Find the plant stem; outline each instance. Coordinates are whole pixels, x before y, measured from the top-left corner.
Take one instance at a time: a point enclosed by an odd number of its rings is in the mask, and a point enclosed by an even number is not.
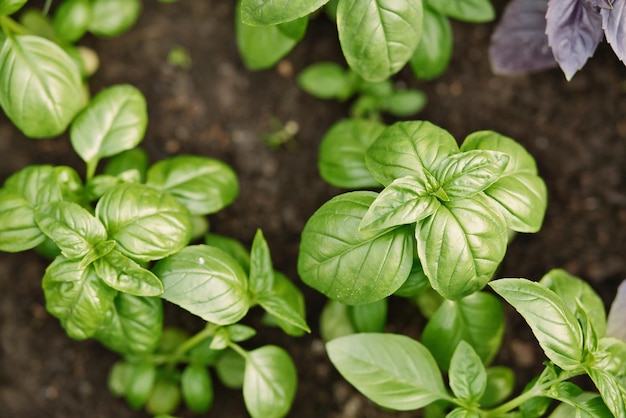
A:
[[[0,16],[0,26],[3,32],[8,36],[12,34],[23,35],[32,33],[31,31],[8,16]]]
[[[165,364],[169,367],[172,368],[178,364],[181,360],[185,358],[185,354],[192,348],[203,340],[214,335],[216,331],[219,327],[212,323],[207,323],[206,327],[202,330],[186,340],[171,354],[154,356],[151,361],[156,364]]]

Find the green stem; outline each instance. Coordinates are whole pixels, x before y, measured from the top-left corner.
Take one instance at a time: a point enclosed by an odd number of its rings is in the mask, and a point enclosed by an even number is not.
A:
[[[195,346],[205,339],[214,335],[219,326],[212,323],[207,323],[206,327],[201,331],[190,337],[181,344],[178,347],[174,353],[160,356],[154,356],[151,361],[156,364],[165,364],[169,367],[174,367],[185,358],[186,353]]]
[[[248,359],[249,355],[247,351],[237,344],[233,342],[230,342],[229,344],[229,348],[233,349],[235,351],[245,359]]]
[[[95,175],[98,163],[99,162],[97,158],[95,159],[87,162],[86,165],[86,181],[88,181],[92,179]]]
[[[22,35],[31,34],[31,31],[8,16],[0,16],[0,26],[5,34],[9,36],[13,34]]]

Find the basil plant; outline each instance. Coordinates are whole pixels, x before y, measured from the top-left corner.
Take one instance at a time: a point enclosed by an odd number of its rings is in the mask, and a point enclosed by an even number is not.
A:
[[[236,344],[252,337],[255,331],[238,323],[253,306],[260,305],[276,325],[291,335],[299,335],[307,331],[302,296],[289,279],[273,270],[269,250],[261,232],[257,233],[250,255],[226,239],[206,238],[207,244],[188,245],[208,232],[205,216],[217,212],[233,202],[238,194],[238,180],[234,171],[225,163],[208,157],[179,155],[149,165],[146,153],[137,147],[143,138],[147,125],[146,101],[140,91],[128,84],[102,89],[74,119],[70,127],[70,143],[86,165],[85,180],[71,166],[31,165],[11,175],[0,189],[0,251],[12,252],[34,249],[53,258],[44,275],[42,282],[47,311],[58,319],[69,336],[78,340],[93,338],[122,355],[125,360],[113,368],[111,388],[114,393],[125,397],[132,408],[145,407],[153,413],[169,413],[177,408],[181,395],[189,409],[204,411],[210,407],[212,394],[207,366],[216,364],[227,349],[241,356],[240,368],[232,368],[227,356],[221,368],[230,379],[240,376],[247,408],[253,417],[280,417],[287,413],[295,393],[296,375],[292,360],[282,348],[271,345],[248,351]],[[172,339],[172,332],[163,332],[163,301],[177,305],[207,322],[206,328],[193,337]],[[100,172],[99,165],[105,159],[106,163]],[[179,373],[178,364],[186,365]]]
[[[626,416],[626,342],[623,330],[625,285],[621,287],[607,320],[603,301],[586,282],[559,269],[548,272],[539,282],[509,278],[492,281],[489,286],[521,314],[534,334],[547,358],[543,372],[526,385],[522,393],[512,397],[516,374],[509,368],[491,364],[501,345],[504,325],[503,305],[492,293],[478,292],[456,301],[446,300],[427,323],[420,342],[403,335],[368,332],[345,335],[327,342],[328,354],[333,364],[346,379],[368,398],[383,407],[402,411],[423,409],[428,417],[541,417],[560,418],[567,417],[622,418]],[[580,376],[584,376],[596,390],[583,390]]]
[[[460,147],[448,132],[426,121],[399,122],[386,127],[374,121],[351,120],[335,125],[321,142],[320,170],[339,184],[366,187],[383,186],[382,192],[354,191],[339,195],[322,205],[309,219],[302,233],[297,271],[304,282],[330,298],[349,305],[370,303],[384,298],[399,290],[411,276],[414,265],[422,269],[431,287],[446,299],[458,300],[482,289],[493,276],[505,253],[510,231],[535,232],[541,227],[547,203],[546,185],[538,175],[534,159],[521,145],[512,139],[491,131],[476,132],[468,136]]]
[[[140,0],[63,0],[50,16],[36,9],[27,9],[28,0],[0,0],[0,85],[0,106],[6,115],[24,135],[33,138],[49,138],[62,134],[75,117],[88,102],[88,94],[84,79],[96,71],[99,59],[93,50],[75,44],[87,33],[102,37],[116,36],[128,30],[137,20],[141,7]],[[14,14],[20,18],[14,19]]]

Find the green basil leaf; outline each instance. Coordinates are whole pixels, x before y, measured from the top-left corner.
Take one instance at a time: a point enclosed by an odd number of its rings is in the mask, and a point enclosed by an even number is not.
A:
[[[162,294],[164,290],[163,285],[159,279],[152,273],[118,251],[114,250],[104,256],[95,260],[94,267],[99,277],[106,283],[113,288],[122,292],[138,296],[158,296]]]
[[[147,127],[147,105],[144,97],[138,89],[129,85],[117,85],[101,91],[93,97],[89,104],[77,117],[71,127],[70,138],[73,147],[76,152],[88,165],[88,169],[95,171],[95,167],[101,158],[112,156],[137,146],[143,138]]]
[[[292,21],[298,18],[311,14],[329,1],[327,0],[275,0],[271,1],[265,0],[241,0],[241,6],[240,17],[243,22],[249,25],[263,26],[272,25]]]
[[[156,163],[148,169],[146,184],[173,196],[181,203],[187,207],[192,215],[205,215],[217,212],[232,203],[238,194],[239,188],[237,176],[230,166],[220,161],[206,157],[187,155],[180,155]]]
[[[290,38],[294,40],[298,41],[302,39],[306,33],[306,30],[308,26],[309,18],[308,16],[303,16],[303,17],[283,23],[277,24],[278,29],[284,34]]]
[[[380,134],[366,152],[366,164],[373,177],[382,184],[386,186],[396,179],[408,176],[423,177],[423,171],[431,171],[450,155],[458,153],[459,149],[455,139],[445,130],[426,121],[413,121],[409,122],[398,122],[388,127]]]
[[[241,389],[244,383],[244,374],[246,366],[246,363],[243,357],[231,349],[229,349],[224,351],[222,355],[218,359],[215,365],[215,370],[222,384],[228,388],[233,389]]]
[[[395,2],[386,0],[370,1],[343,0],[338,3],[337,14],[337,23],[339,38],[344,56],[350,67],[366,80],[379,81],[386,79],[400,70],[408,62],[417,46],[422,35],[423,19],[422,2]]]
[[[0,14],[5,15],[10,15],[16,12],[23,7],[27,0],[0,0]]]
[[[460,408],[456,408],[446,415],[446,418],[480,418],[480,414],[476,411],[463,408],[459,407]]]
[[[606,332],[607,319],[603,301],[589,284],[561,269],[554,269],[544,275],[540,282],[545,287],[555,292],[561,299],[570,311],[575,315],[578,310],[582,308],[588,317],[596,332],[600,336],[604,336]]]
[[[177,252],[188,244],[191,234],[191,218],[186,208],[173,197],[147,186],[138,184],[121,184],[111,189],[101,198],[96,207],[96,215],[104,224],[110,239],[116,240],[119,249],[123,254],[140,261],[156,260]]]
[[[537,232],[542,225],[547,205],[547,189],[545,183],[537,174],[537,169],[535,160],[520,144],[510,138],[491,131],[480,131],[469,135],[463,142],[461,146],[461,151],[476,150],[492,150],[506,153],[511,158],[502,176],[498,181],[484,192],[501,207],[509,228],[521,232]]]
[[[425,93],[419,90],[413,89],[407,89],[403,90],[396,90],[384,100],[384,109],[391,114],[400,118],[407,118],[417,113],[423,109],[427,102],[427,97]]]
[[[424,270],[433,288],[444,297],[450,299],[459,299],[483,288],[495,273],[505,254],[508,239],[506,225],[501,215],[493,209],[488,200],[480,195],[476,195],[471,198],[443,203],[434,214],[418,223],[416,233],[418,254]]]
[[[597,350],[593,353],[594,359],[594,366],[599,369],[606,371],[622,379],[626,376],[626,341],[619,339],[610,337],[606,337],[599,340]]]
[[[478,292],[457,301],[445,300],[428,322],[422,334],[422,342],[431,352],[442,370],[448,370],[456,346],[462,341],[469,343],[485,365],[491,362],[499,351],[504,332],[504,313],[500,300],[491,294],[483,292]]]
[[[205,244],[216,247],[225,252],[238,262],[243,267],[244,271],[249,272],[250,268],[250,256],[249,252],[240,242],[235,239],[217,234],[211,233],[205,235]]]
[[[419,259],[414,259],[410,275],[400,288],[393,294],[401,297],[412,298],[416,297],[420,294],[429,290],[432,290],[429,281],[424,272]]]
[[[498,180],[504,171],[509,160],[508,155],[495,151],[473,150],[452,155],[447,158],[434,170],[433,175],[437,179],[447,195],[451,200],[455,200],[470,197],[486,189]]]
[[[82,181],[79,175],[73,168],[66,166],[55,166],[54,171],[56,175],[56,180],[61,191],[61,198],[54,197],[55,200],[62,200],[60,199],[71,201],[78,203],[84,203],[84,189]],[[42,201],[42,203],[51,201],[50,200]]]
[[[388,296],[397,290],[409,275],[413,259],[413,241],[409,227],[400,227],[377,234],[359,232],[359,225],[367,210],[376,197],[375,193],[362,191],[348,193],[335,197],[320,207],[308,221],[303,230],[298,261],[298,273],[304,282],[332,299],[348,304],[357,304],[373,302]]]
[[[449,384],[455,396],[464,400],[477,401],[483,396],[487,387],[487,373],[481,359],[470,344],[462,340],[457,346],[450,362],[449,375]]]
[[[122,360],[123,361],[117,361],[110,369],[107,381],[107,385],[109,389],[113,395],[119,397],[123,397],[127,390],[133,365],[127,362]]]
[[[0,189],[0,251],[9,252],[19,252],[28,250],[36,247],[45,241],[46,236],[40,230],[35,220],[33,207],[29,203],[22,195],[7,189]]]
[[[426,1],[424,5],[424,24],[423,35],[410,61],[411,68],[416,77],[423,80],[431,80],[436,78],[442,74],[447,68],[451,60],[453,48],[453,34],[450,20],[445,16],[433,10]]]
[[[127,389],[125,394],[125,398],[128,404],[132,409],[137,410],[141,409],[147,402],[154,387],[157,375],[156,366],[148,362],[138,363],[132,364],[132,368],[129,373],[128,384]]]
[[[310,332],[305,317],[305,306],[304,299],[299,289],[285,276],[278,272],[274,272],[274,279],[272,287],[269,291],[261,293],[255,295],[256,300],[263,308],[268,313],[275,319],[277,323],[288,335],[297,336],[301,335],[303,330],[305,332]]]
[[[409,176],[397,179],[387,186],[376,198],[361,221],[359,228],[363,231],[375,232],[395,227],[400,225],[413,224],[435,213],[440,206],[440,202],[433,194],[438,188],[437,181],[429,175],[424,179]]]
[[[178,253],[158,262],[152,270],[160,278],[163,283],[165,290],[161,297],[208,321],[220,325],[226,325],[234,323],[244,317],[248,310],[250,302],[247,293],[247,276],[238,263],[230,256],[217,248],[204,245],[187,246]]]
[[[352,189],[375,187],[379,187],[380,183],[372,177],[365,163],[365,155],[368,148],[386,127],[378,121],[366,119],[347,119],[334,124],[323,136],[320,146],[318,160],[318,167],[321,177],[330,184],[337,187]]]
[[[242,59],[247,68],[251,70],[261,70],[271,67],[275,64],[295,47],[298,41],[287,35],[276,26],[252,26],[242,22],[240,18],[241,2],[239,0],[235,13],[236,19],[235,23],[236,39],[237,45]]]
[[[500,366],[496,366],[487,369],[487,385],[483,395],[479,401],[480,406],[488,408],[494,407],[504,402],[512,394],[515,387],[515,374],[511,368]]]
[[[327,342],[343,336],[354,334],[356,333],[348,312],[348,305],[332,300],[328,300],[325,305],[320,315],[320,334],[324,342]]]
[[[92,9],[90,0],[67,0],[59,4],[52,19],[52,23],[56,34],[61,37],[66,41],[70,43],[78,41],[87,31],[92,19]]]
[[[49,165],[30,165],[11,175],[5,182],[4,189],[11,191],[23,197],[33,208],[38,205],[55,201],[63,200],[63,195],[61,185],[59,178],[61,172]]]
[[[31,35],[14,35],[6,38],[0,52],[0,105],[9,119],[28,137],[37,138],[53,137],[62,134],[79,111],[84,107],[85,102],[80,71],[69,55],[54,43],[42,37]]]
[[[267,345],[247,353],[243,385],[243,395],[247,410],[253,418],[262,418],[283,417],[288,413],[296,393],[297,381],[297,372],[293,361],[287,352],[278,346]]]
[[[622,418],[626,417],[626,387],[623,382],[623,381],[607,371],[596,368],[586,368],[586,371],[594,383],[606,405],[615,418]]]
[[[130,29],[134,25],[138,18],[141,11],[141,0],[91,0],[92,8],[92,17],[89,27],[89,31],[97,36],[104,37],[113,37],[118,36]]]
[[[92,267],[80,268],[80,262],[59,256],[47,268],[42,281],[46,302],[46,309],[54,316],[58,318],[70,337],[76,339],[85,339],[94,335],[105,320],[108,312],[113,304],[117,291],[111,288],[99,279]]]
[[[479,23],[492,21],[495,17],[495,11],[490,0],[449,0],[444,2],[437,0],[426,0],[429,6],[434,10],[442,14],[462,21]]]
[[[71,259],[81,258],[87,254],[92,247],[107,238],[107,234],[103,224],[87,210],[74,202],[59,201],[41,205],[35,209],[35,219],[41,231],[54,241],[66,258]]]
[[[180,404],[181,396],[181,391],[179,388],[179,382],[175,377],[168,375],[160,375],[158,374],[153,388],[145,406],[146,411],[157,418],[169,418],[176,410]]]
[[[564,399],[562,399],[562,403],[550,414],[549,418],[568,418],[572,417],[583,418],[611,418],[615,417],[603,402],[602,398],[595,393],[586,392],[577,396]]]
[[[317,62],[305,68],[297,77],[297,81],[300,88],[310,94],[318,98],[325,99],[338,99],[343,100],[348,98],[354,94],[355,88],[354,78],[340,65],[334,62]]]
[[[412,410],[421,408],[437,400],[449,398],[443,383],[443,380],[436,363],[430,352],[418,342],[402,335],[390,334],[364,333],[350,335],[332,340],[326,346],[330,360],[346,380],[367,397],[381,406],[398,410]]]
[[[364,333],[383,332],[387,321],[387,299],[382,299],[378,301],[366,304],[348,306],[348,314],[351,322],[356,332]]]
[[[490,286],[522,315],[531,328],[540,345],[549,359],[564,370],[570,370],[581,366],[584,360],[583,345],[583,333],[577,319],[560,297],[551,290],[540,284],[524,279],[500,279],[490,283]]]
[[[205,413],[209,410],[213,402],[214,397],[212,379],[207,369],[204,365],[192,364],[188,364],[183,371],[181,375],[181,385],[182,395],[186,405],[191,411],[198,414]]]
[[[163,325],[163,306],[160,298],[136,296],[128,293],[118,293],[103,322],[94,336],[98,340],[108,348],[121,354],[135,354],[152,353],[159,344],[161,338]]]
[[[262,231],[258,229],[253,240],[250,256],[250,269],[249,276],[250,292],[254,295],[267,293],[271,291],[274,281],[274,272],[269,247],[263,235]]]
[[[123,177],[123,174],[131,170],[136,170],[139,174],[139,182],[144,182],[148,166],[148,157],[147,153],[143,148],[135,147],[113,156],[107,163],[104,168],[103,173],[109,175],[119,177]]]

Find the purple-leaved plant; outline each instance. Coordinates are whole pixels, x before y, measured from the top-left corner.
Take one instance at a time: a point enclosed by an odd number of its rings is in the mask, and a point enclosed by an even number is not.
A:
[[[569,81],[594,53],[598,44],[605,37],[620,60],[626,63],[626,0],[512,0],[506,8],[500,22],[492,36],[489,54],[493,71],[498,74],[520,74],[559,66]]]

